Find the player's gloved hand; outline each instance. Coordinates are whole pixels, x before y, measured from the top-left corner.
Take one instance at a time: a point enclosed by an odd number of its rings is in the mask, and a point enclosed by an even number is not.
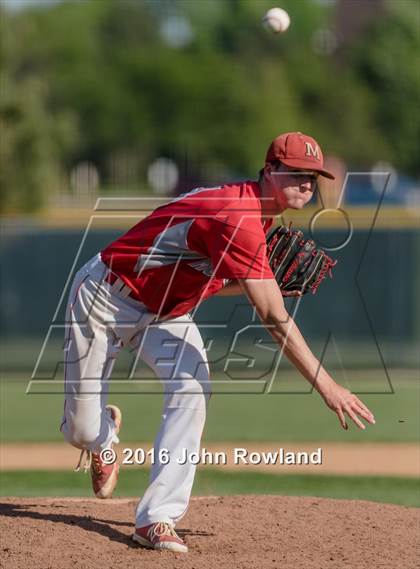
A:
[[[346,419],[346,415],[361,429],[365,430],[365,424],[359,419],[362,418],[371,424],[375,424],[374,414],[358,399],[358,397],[342,386],[332,381],[328,386],[319,389],[320,394],[329,408],[336,413],[343,429],[348,429],[348,425]]]
[[[321,283],[327,275],[332,276],[331,270],[337,262],[331,258],[322,249],[317,249],[314,241],[305,239],[302,231],[293,231],[290,224],[289,227],[283,226],[275,227],[267,236],[267,254],[270,266],[281,291],[284,297],[299,297],[310,291],[314,294]]]

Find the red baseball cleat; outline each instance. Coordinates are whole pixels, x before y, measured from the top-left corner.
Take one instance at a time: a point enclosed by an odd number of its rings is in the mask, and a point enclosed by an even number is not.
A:
[[[136,542],[145,547],[157,550],[167,550],[175,552],[188,553],[188,548],[183,541],[177,534],[173,526],[165,522],[158,522],[141,528],[137,528],[131,538]]]
[[[89,450],[82,450],[78,464],[75,470],[79,472],[84,454],[86,453],[86,458],[84,466],[84,472],[90,471],[93,491],[98,498],[103,499],[107,499],[111,497],[118,480],[119,466],[116,462],[109,464],[104,463],[99,453],[95,453]],[[121,427],[122,419],[122,415],[120,409],[112,404],[105,407],[110,410],[112,418],[115,424],[115,432],[118,436]]]
[[[105,499],[111,498],[113,492],[117,484],[119,470],[119,466],[116,462],[110,465],[106,464],[101,460],[101,456],[96,453],[91,453],[91,462],[90,471],[93,490],[97,498]]]

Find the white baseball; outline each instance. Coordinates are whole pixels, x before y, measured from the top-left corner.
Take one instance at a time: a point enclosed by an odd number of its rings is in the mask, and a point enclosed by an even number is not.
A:
[[[287,12],[283,9],[275,7],[267,11],[262,20],[264,26],[269,30],[275,33],[285,32],[288,28],[290,24],[290,18]]]

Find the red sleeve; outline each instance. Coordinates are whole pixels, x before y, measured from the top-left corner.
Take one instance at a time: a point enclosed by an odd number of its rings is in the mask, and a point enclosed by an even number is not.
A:
[[[213,221],[211,235],[208,246],[214,272],[212,277],[227,279],[249,278],[258,279],[272,279],[274,276],[269,265],[266,253],[266,242],[264,229],[258,220],[247,219],[243,227],[216,220]]]

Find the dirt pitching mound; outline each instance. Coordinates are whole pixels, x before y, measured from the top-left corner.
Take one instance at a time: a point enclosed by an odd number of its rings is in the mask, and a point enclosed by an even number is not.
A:
[[[190,550],[189,554],[161,553],[140,548],[130,540],[136,499],[119,499],[106,501],[79,499],[0,498],[1,527],[0,568],[69,569],[75,567],[83,569],[123,567],[129,569],[219,569],[223,567],[235,569],[263,569],[267,568],[296,569],[375,569],[379,568],[408,569],[417,567],[419,510],[399,506],[367,502],[278,496],[195,497],[187,514],[177,528]]]

